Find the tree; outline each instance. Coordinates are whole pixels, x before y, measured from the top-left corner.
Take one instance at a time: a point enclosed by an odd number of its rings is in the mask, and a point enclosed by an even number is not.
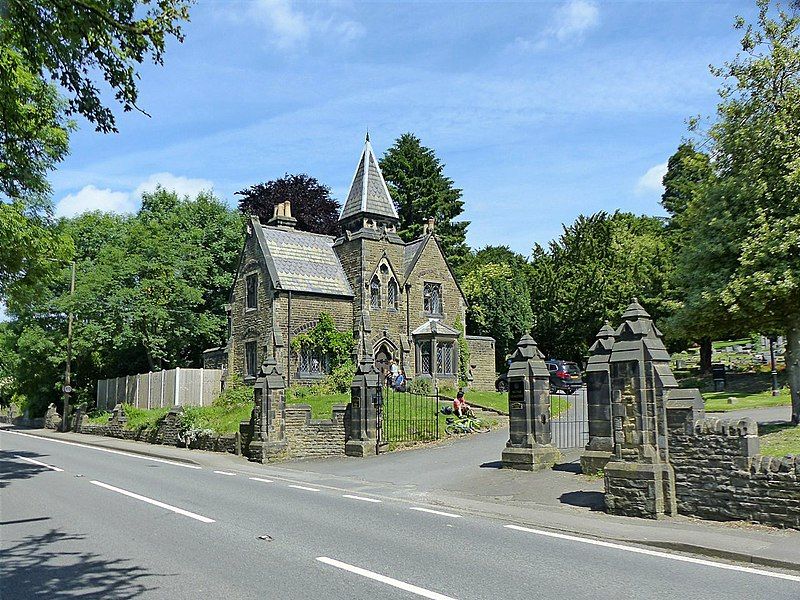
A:
[[[444,165],[435,155],[433,150],[422,145],[420,139],[409,132],[400,136],[392,147],[388,149],[380,161],[381,168],[400,218],[399,235],[406,241],[410,241],[422,235],[424,223],[432,216],[436,221],[436,233],[440,240],[449,263],[455,270],[467,255],[466,232],[469,222],[455,220],[463,211],[462,190],[454,187],[453,180],[444,175]]]
[[[695,150],[694,145],[690,140],[682,143],[668,161],[667,173],[663,177],[664,190],[661,203],[670,215],[668,231],[674,253],[678,252],[685,242],[682,218],[689,203],[702,188],[714,176],[709,156],[702,152]],[[668,323],[672,336],[678,336],[691,340],[698,340],[700,344],[700,368],[702,373],[710,373],[712,361],[712,333],[721,334],[718,327],[715,332],[709,327],[694,327],[685,319],[674,318]],[[681,289],[680,273],[678,275],[672,283],[675,288],[673,292],[674,297],[681,298],[685,296],[685,291]]]
[[[243,213],[258,216],[262,224],[266,224],[273,216],[275,204],[289,200],[292,208],[292,216],[297,219],[297,227],[302,230],[327,235],[336,235],[338,231],[338,219],[341,208],[339,203],[331,197],[331,189],[307,174],[286,175],[281,178],[252,186],[236,193],[240,197],[239,208]]]
[[[507,246],[490,246],[492,245],[476,250],[470,250],[460,265],[458,274],[462,277],[476,268],[489,263],[504,264],[527,275],[529,267],[527,259],[519,253],[514,252]]]
[[[467,274],[462,281],[462,288],[468,302],[467,316],[468,328],[476,334],[495,337],[496,363],[498,369],[503,370],[506,355],[511,352],[519,338],[530,330],[533,320],[526,281],[524,275],[505,264],[486,263]]]
[[[742,52],[732,61],[711,71],[723,79],[716,121],[708,133],[715,176],[687,206],[683,222],[689,236],[680,257],[680,270],[687,279],[688,292],[684,308],[694,322],[715,323],[722,319],[738,327],[764,331],[783,331],[787,338],[787,374],[792,397],[793,422],[800,423],[800,200],[800,35],[800,17],[780,11],[773,19],[768,0],[758,0],[759,16],[753,25],[738,17],[735,28],[744,31],[741,43]]]
[[[672,311],[673,305],[668,292],[672,268],[671,248],[665,232],[665,226],[659,219],[618,212],[611,214],[601,212],[589,217],[581,216],[546,248],[537,245],[533,250],[529,275],[530,301],[534,316],[533,334],[543,351],[550,356],[580,361],[586,354],[591,343],[605,320],[617,321],[633,296],[637,298],[657,321]]]

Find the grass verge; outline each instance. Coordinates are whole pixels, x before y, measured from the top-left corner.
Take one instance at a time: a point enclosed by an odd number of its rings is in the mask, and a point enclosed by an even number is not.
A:
[[[759,426],[760,436],[760,448],[761,454],[778,457],[782,457],[788,455],[800,455],[800,427],[787,423],[780,424],[764,425]]]
[[[709,412],[723,412],[735,410],[754,408],[760,408],[791,405],[791,397],[788,389],[783,389],[778,396],[773,396],[770,390],[753,393],[732,391],[714,392],[707,392],[702,394],[705,401],[705,409]],[[728,403],[729,398],[735,399],[732,403]]]

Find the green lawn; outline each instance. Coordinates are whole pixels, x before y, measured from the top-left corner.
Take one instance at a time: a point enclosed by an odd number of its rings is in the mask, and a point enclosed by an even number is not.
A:
[[[770,390],[754,393],[728,391],[718,392],[706,392],[702,394],[705,401],[705,409],[709,412],[720,412],[752,408],[758,408],[791,405],[791,397],[788,389],[781,389],[779,396],[773,396]],[[735,398],[732,404],[728,404],[728,398]]]
[[[472,405],[490,408],[500,411],[504,414],[508,414],[508,394],[490,391],[467,391],[465,395],[468,403]],[[567,410],[570,406],[568,396],[560,395],[551,395],[551,415],[556,416]]]
[[[306,404],[310,406],[312,410],[312,418],[319,419],[330,419],[332,416],[332,407],[337,404],[347,404],[350,400],[350,393],[343,393],[304,395],[303,390],[291,389],[287,393],[287,404]]]
[[[800,455],[800,426],[796,426],[786,423],[787,424],[765,425],[760,426],[760,443],[761,453],[765,455],[780,457],[788,455]]]

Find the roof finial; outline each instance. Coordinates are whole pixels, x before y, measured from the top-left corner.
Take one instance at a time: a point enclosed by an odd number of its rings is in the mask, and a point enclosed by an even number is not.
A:
[[[369,132],[367,127],[365,139],[366,144],[370,142]]]

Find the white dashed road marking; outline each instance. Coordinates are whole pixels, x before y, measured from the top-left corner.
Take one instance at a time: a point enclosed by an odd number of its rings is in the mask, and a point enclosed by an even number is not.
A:
[[[237,474],[236,473],[224,471],[216,470],[212,472],[214,473],[228,476],[234,476]]]
[[[506,528],[529,533],[604,547],[673,560],[698,564],[711,567],[748,573],[800,582],[800,576],[786,574],[748,567],[716,562],[692,557],[652,550],[605,541],[542,530],[535,529],[514,525],[505,525]]]
[[[255,477],[249,477],[250,480],[257,481],[265,483],[273,483],[273,480],[263,478]]]
[[[410,510],[412,510],[434,514],[454,518],[461,518],[462,515],[445,512],[419,507],[411,507]]]
[[[64,472],[64,470],[60,468],[30,458],[24,457],[17,455],[15,455],[16,458],[39,466],[45,467],[51,470],[58,472]]]
[[[215,523],[213,519],[173,506],[132,492],[98,481],[93,480],[89,483],[150,504],[191,518],[206,523]]]
[[[289,487],[302,490],[314,492],[319,492],[320,490],[316,488],[309,487],[298,485],[290,485],[287,487]]]
[[[434,600],[455,600],[454,598],[435,592],[383,575],[327,557],[317,557],[317,560],[323,563],[391,586],[427,598]]]
[[[347,494],[343,494],[343,497],[358,500],[375,503],[379,503],[383,502],[381,500],[365,497]]]

